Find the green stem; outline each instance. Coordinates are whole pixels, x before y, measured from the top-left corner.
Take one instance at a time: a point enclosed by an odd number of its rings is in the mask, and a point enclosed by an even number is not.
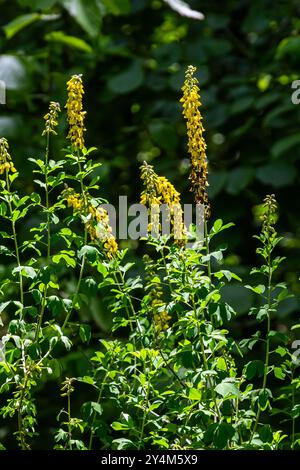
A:
[[[267,378],[269,365],[270,353],[270,339],[269,335],[271,326],[270,314],[271,304],[272,277],[271,255],[271,252],[269,248],[268,253],[268,258],[267,262],[268,268],[268,282],[267,305],[267,336],[266,343],[265,362],[264,373],[263,377],[262,390],[265,390],[267,385]],[[258,404],[258,409],[255,422],[250,438],[249,445],[253,438],[257,428],[259,421],[261,413],[261,409]]]
[[[85,266],[86,258],[87,257],[83,256],[78,280],[75,292],[75,298],[78,296],[80,289],[84,271]],[[71,309],[67,314],[63,324],[62,326],[62,330],[64,330],[66,327],[68,323],[70,317],[73,311],[73,309]],[[87,232],[85,228],[84,240],[84,244],[86,244],[87,240]]]
[[[295,435],[296,429],[296,418],[294,417],[292,417],[292,438],[291,449],[294,450]],[[293,383],[292,384],[292,409],[294,408],[295,404],[295,387]],[[294,374],[294,370],[292,371],[291,382],[293,382]]]
[[[87,200],[84,188],[84,181],[83,183],[84,178],[82,174],[82,168],[80,160],[80,155],[79,151],[77,152],[79,175],[80,173],[80,184],[82,197],[84,201],[84,208],[86,213],[87,211]],[[83,276],[85,265],[86,260],[86,256],[84,254],[83,256],[80,269],[80,271],[77,286],[75,292],[75,297],[77,297],[79,293]],[[73,311],[73,309],[72,308],[67,314],[63,324],[62,329],[63,330],[65,329],[68,323],[70,317]],[[87,243],[87,230],[85,225],[84,234],[84,245],[88,244]]]
[[[219,419],[220,420],[221,420],[221,416],[217,402],[216,395],[213,384],[210,377],[208,375],[208,382],[211,392],[212,399],[214,403],[216,412]],[[203,338],[201,332],[199,335],[200,342],[200,346],[203,363],[205,371],[209,371],[209,367],[208,362],[205,351],[204,343]],[[195,317],[197,318],[197,313],[196,308],[195,301],[193,298],[193,308]]]
[[[209,239],[207,223],[206,218],[204,221],[204,235],[205,241],[206,253],[208,257],[207,268],[208,276],[211,282],[212,277],[211,264],[211,262],[209,256],[210,251],[209,246]]]
[[[19,403],[18,404],[17,412],[18,418],[18,434],[20,439],[21,447],[22,450],[26,450],[28,448],[24,437],[25,436],[25,432],[23,423],[23,419],[22,412],[23,402],[25,397],[27,386],[29,371],[26,367],[26,362],[24,348],[24,344],[22,344],[22,360],[24,375],[24,383],[21,390]]]
[[[146,420],[148,413],[148,409],[150,390],[150,383],[149,376],[148,374],[147,381],[147,389],[146,393],[144,410],[143,415],[141,428],[139,440],[138,450],[140,450],[142,444]]]
[[[21,268],[19,249],[17,235],[16,231],[15,222],[13,219],[13,210],[11,202],[11,192],[9,178],[8,170],[6,170],[6,180],[7,190],[9,194],[8,201],[8,205],[9,207],[12,226],[13,236],[16,256],[18,268]],[[23,306],[24,303],[23,284],[23,280],[21,271],[21,269],[19,273],[20,293],[20,301]]]
[[[70,393],[67,394],[68,404],[68,437],[69,435],[68,441],[68,445],[70,451],[72,448],[71,440],[72,436],[72,431],[71,422],[71,398]]]
[[[49,158],[50,144],[50,135],[48,131],[47,135],[45,157],[45,199],[47,218],[46,226],[47,236],[47,266],[51,265],[50,264],[51,248],[51,234],[50,225],[49,202],[49,194],[48,171]],[[47,294],[48,290],[47,286],[45,286],[41,305],[41,309],[38,323],[35,335],[35,341],[37,341],[42,326],[46,303]]]
[[[100,404],[100,403],[102,396],[102,395],[107,378],[109,374],[109,370],[114,357],[115,356],[112,356],[108,366],[108,369],[103,379],[99,392],[96,404]],[[93,441],[94,437],[94,424],[96,417],[97,412],[94,409],[91,425],[91,429],[89,441],[88,450],[92,450]]]

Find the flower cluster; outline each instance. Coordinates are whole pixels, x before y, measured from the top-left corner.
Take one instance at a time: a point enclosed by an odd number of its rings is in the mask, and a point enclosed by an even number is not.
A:
[[[275,230],[273,226],[276,222],[277,216],[277,202],[274,194],[271,194],[266,196],[263,202],[263,214],[261,215],[261,219],[263,224],[262,231],[266,233],[269,237],[270,236],[275,232]]]
[[[202,116],[199,109],[201,105],[199,92],[198,81],[194,74],[196,71],[196,67],[190,66],[186,70],[185,81],[182,89],[183,93],[183,97],[179,100],[183,103],[183,114],[187,122],[188,150],[190,154],[191,164],[191,171],[190,175],[191,187],[191,191],[194,192],[196,204],[203,204],[205,207],[205,215],[208,219],[210,215],[210,207],[208,199],[207,190],[208,183],[207,178],[207,167],[206,144],[203,134],[205,129],[204,129],[202,121]]]
[[[73,189],[69,188],[64,190],[62,195],[67,201],[68,207],[72,207],[74,213],[78,213],[84,216],[86,221],[85,226],[92,242],[94,243],[98,240],[102,242],[105,249],[109,257],[110,257],[118,251],[118,245],[114,236],[112,233],[112,229],[110,225],[108,212],[103,207],[96,207],[89,201],[85,202],[84,198],[78,193],[76,193]]]
[[[69,81],[67,82],[68,98],[66,106],[67,111],[67,115],[69,127],[68,139],[70,139],[72,146],[77,149],[83,149],[85,146],[84,136],[84,132],[86,131],[84,123],[86,113],[83,109],[83,103],[82,103],[84,92],[81,75],[73,75]]]
[[[148,295],[150,304],[149,309],[151,313],[156,332],[159,334],[169,328],[169,322],[171,318],[167,311],[164,307],[163,296],[163,290],[162,285],[160,280],[156,274],[154,268],[154,263],[148,255],[143,256],[144,260],[148,279],[150,283],[149,288]],[[155,278],[155,283],[150,281]]]
[[[65,197],[67,201],[68,207],[72,207],[74,212],[82,212],[84,209],[84,201],[82,197],[79,193],[77,193],[71,189],[68,189],[63,192],[63,197]]]
[[[118,245],[114,236],[112,233],[112,229],[110,225],[108,212],[104,208],[100,207],[96,207],[89,203],[88,212],[90,216],[89,220],[87,221],[86,226],[92,242],[98,240],[102,241],[107,252],[110,256],[114,254],[118,251]]]
[[[9,149],[9,145],[7,139],[1,137],[0,142],[0,173],[1,175],[6,172],[12,172],[12,173],[16,172],[16,169],[13,163],[10,155],[8,149]]]
[[[140,202],[145,205],[151,210],[154,207],[164,204],[168,206],[173,227],[173,232],[175,240],[182,240],[184,236],[183,212],[181,207],[180,194],[166,178],[157,175],[152,166],[144,162],[141,168],[141,179],[145,188],[142,192]],[[157,222],[157,226],[155,231],[159,232],[159,222]],[[152,228],[150,223],[149,231]]]
[[[51,101],[49,107],[49,109],[48,113],[44,116],[45,124],[45,128],[42,134],[44,137],[44,135],[48,135],[52,133],[56,135],[57,134],[55,130],[58,124],[57,119],[58,121],[58,115],[61,110],[60,108],[60,104],[57,102]]]

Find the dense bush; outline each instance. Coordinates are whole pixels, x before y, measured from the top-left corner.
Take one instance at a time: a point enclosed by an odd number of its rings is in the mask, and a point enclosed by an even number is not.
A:
[[[186,120],[190,158],[190,183],[196,205],[203,207],[204,239],[199,238],[194,226],[185,227],[180,218],[181,238],[175,232],[181,196],[166,178],[157,174],[151,165],[143,163],[141,201],[151,210],[153,205],[169,205],[172,234],[154,236],[161,224],[152,218],[144,242],[143,266],[131,262],[126,249],[120,249],[110,226],[109,213],[102,207],[100,178],[94,175],[99,165],[93,158],[96,148],[86,148],[82,77],[74,74],[68,83],[67,111],[70,146],[61,153],[51,152],[60,114],[60,104],[51,101],[44,125],[45,153],[43,158],[30,158],[35,188],[31,194],[22,194],[22,182],[6,139],[0,138],[0,149],[2,240],[1,252],[8,260],[7,268],[1,278],[2,359],[0,363],[1,418],[8,421],[10,429],[14,429],[14,439],[5,437],[9,447],[33,448],[80,449],[104,448],[135,449],[275,449],[300,447],[297,420],[299,413],[299,381],[296,351],[291,348],[292,330],[273,328],[280,303],[290,296],[286,283],[277,281],[277,270],[285,260],[276,254],[283,240],[276,232],[277,205],[274,195],[268,195],[256,209],[262,226],[255,236],[261,264],[251,270],[252,285],[245,285],[257,298],[249,313],[251,329],[248,336],[238,341],[231,336],[231,325],[236,312],[223,296],[224,288],[230,283],[245,284],[233,268],[231,272],[223,264],[225,245],[218,241],[221,232],[228,230],[228,237],[240,228],[219,220],[212,220],[207,191],[207,163],[198,86],[194,67],[188,67],[183,88],[183,113]],[[114,320],[105,338],[99,337],[98,330],[90,327],[87,306],[93,311],[93,298],[101,296]],[[43,428],[44,411],[49,399],[58,418]],[[69,375],[69,370],[75,370],[78,357],[82,357],[76,374]],[[28,226],[23,222],[28,218],[41,222]]]

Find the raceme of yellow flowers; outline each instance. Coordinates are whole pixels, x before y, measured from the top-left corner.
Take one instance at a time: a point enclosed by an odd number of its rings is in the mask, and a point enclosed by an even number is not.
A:
[[[147,275],[147,279],[150,280],[155,276],[156,281],[151,283],[148,293],[150,305],[149,309],[152,315],[154,326],[158,335],[169,328],[169,322],[172,317],[170,316],[165,308],[163,308],[164,303],[163,300],[163,290],[161,282],[157,275],[155,273],[153,267],[153,263],[151,259],[147,254],[144,257]]]
[[[3,136],[0,140],[0,173],[1,175],[6,172],[10,172],[15,173],[16,169],[12,161],[11,157],[9,153],[9,145],[7,140]]]
[[[118,250],[118,245],[114,236],[112,233],[112,229],[109,222],[108,212],[103,207],[95,207],[89,201],[86,209],[85,207],[85,202],[82,196],[70,188],[63,191],[62,195],[67,201],[68,207],[72,207],[74,213],[78,213],[83,215],[88,219],[85,224],[88,233],[92,242],[101,241],[107,253],[107,255],[110,259]]]
[[[195,200],[196,204],[203,204],[205,208],[205,212],[206,220],[210,215],[210,207],[208,199],[207,190],[208,183],[207,178],[207,167],[206,144],[203,134],[205,129],[204,129],[202,121],[202,116],[199,109],[201,107],[200,96],[200,92],[197,79],[194,75],[196,71],[196,68],[192,66],[188,66],[185,76],[185,81],[182,88],[183,96],[180,101],[183,105],[183,114],[186,120],[188,140],[188,150],[190,154],[191,166],[190,181],[191,179],[191,191],[194,192]]]
[[[57,102],[51,101],[49,107],[49,109],[48,113],[44,116],[45,124],[45,128],[42,134],[43,136],[48,134],[49,135],[52,133],[56,135],[57,134],[55,130],[58,124],[57,119],[58,119],[58,115],[61,110],[60,108],[60,104]]]
[[[148,207],[150,211],[156,206],[164,204],[168,206],[170,214],[173,229],[174,240],[183,240],[185,237],[185,231],[183,221],[183,213],[180,198],[180,194],[169,181],[165,177],[157,175],[152,166],[144,162],[141,168],[141,179],[145,188],[142,192],[140,202]],[[148,228],[150,232],[154,222],[157,226],[154,231],[159,232],[160,226],[159,222],[151,219],[151,223]]]
[[[85,146],[84,136],[84,132],[86,131],[84,122],[85,120],[86,111],[83,111],[83,100],[84,90],[81,75],[73,75],[69,81],[67,82],[68,98],[66,105],[69,128],[68,139],[70,139],[72,146],[76,149],[82,150]]]

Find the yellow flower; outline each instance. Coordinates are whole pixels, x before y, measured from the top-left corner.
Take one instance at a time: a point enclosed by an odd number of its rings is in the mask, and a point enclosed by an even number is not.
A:
[[[69,127],[68,139],[70,139],[72,146],[76,149],[81,149],[85,148],[84,133],[86,130],[84,125],[85,117],[86,112],[83,109],[83,103],[82,103],[84,92],[81,75],[73,75],[69,81],[67,82],[68,98],[66,106],[67,111],[67,115]]]
[[[8,149],[9,149],[9,145],[7,139],[1,137],[0,142],[0,173],[1,175],[6,172],[12,172],[12,173],[16,172],[16,169],[13,163],[10,155]]]
[[[183,213],[180,198],[180,194],[168,180],[163,176],[158,176],[151,165],[144,162],[141,168],[141,178],[145,188],[142,192],[140,202],[143,204],[148,206],[150,210],[163,204],[167,205],[169,209],[173,230],[173,235],[176,240],[181,240],[184,238],[185,230],[183,222]],[[155,231],[159,232],[159,221],[153,223],[157,226]],[[152,227],[150,223],[149,232]]]
[[[164,307],[163,296],[163,290],[160,279],[158,277],[155,270],[155,266],[153,262],[149,256],[145,254],[144,259],[146,270],[147,278],[150,282],[150,288],[148,293],[149,299],[149,309],[152,315],[155,331],[159,334],[168,329],[171,318],[167,311]],[[154,282],[152,282],[152,278],[158,279]]]
[[[210,215],[210,207],[208,199],[207,190],[208,183],[207,178],[207,167],[206,144],[205,140],[203,136],[205,130],[203,126],[202,119],[203,119],[199,109],[202,105],[200,101],[200,92],[197,78],[193,76],[197,69],[192,66],[188,66],[186,73],[186,78],[182,89],[183,93],[183,96],[180,101],[183,105],[183,114],[186,120],[188,140],[188,150],[190,154],[191,166],[190,181],[191,179],[191,191],[194,192],[196,204],[203,204],[205,208],[205,213],[207,219]]]
[[[73,190],[69,188],[63,192],[63,197],[66,198],[68,206],[73,208],[73,212],[83,212],[84,208],[84,201],[81,195],[77,193]]]
[[[153,318],[154,318],[155,327],[158,334],[168,329],[169,327],[169,321],[171,318],[165,309],[161,312],[158,312],[154,314]]]
[[[102,242],[107,255],[110,259],[118,250],[118,245],[112,233],[112,229],[110,225],[108,212],[103,207],[96,207],[89,201],[85,202],[83,197],[70,188],[68,188],[62,192],[63,198],[67,200],[68,207],[72,207],[74,213],[78,213],[82,215],[88,220],[84,223],[92,243],[99,241]]]
[[[56,128],[58,124],[57,120],[59,112],[61,111],[60,106],[61,105],[57,102],[51,101],[49,105],[49,109],[48,113],[44,116],[45,124],[45,128],[42,134],[44,137],[44,135],[52,133],[56,135],[55,127]]]

